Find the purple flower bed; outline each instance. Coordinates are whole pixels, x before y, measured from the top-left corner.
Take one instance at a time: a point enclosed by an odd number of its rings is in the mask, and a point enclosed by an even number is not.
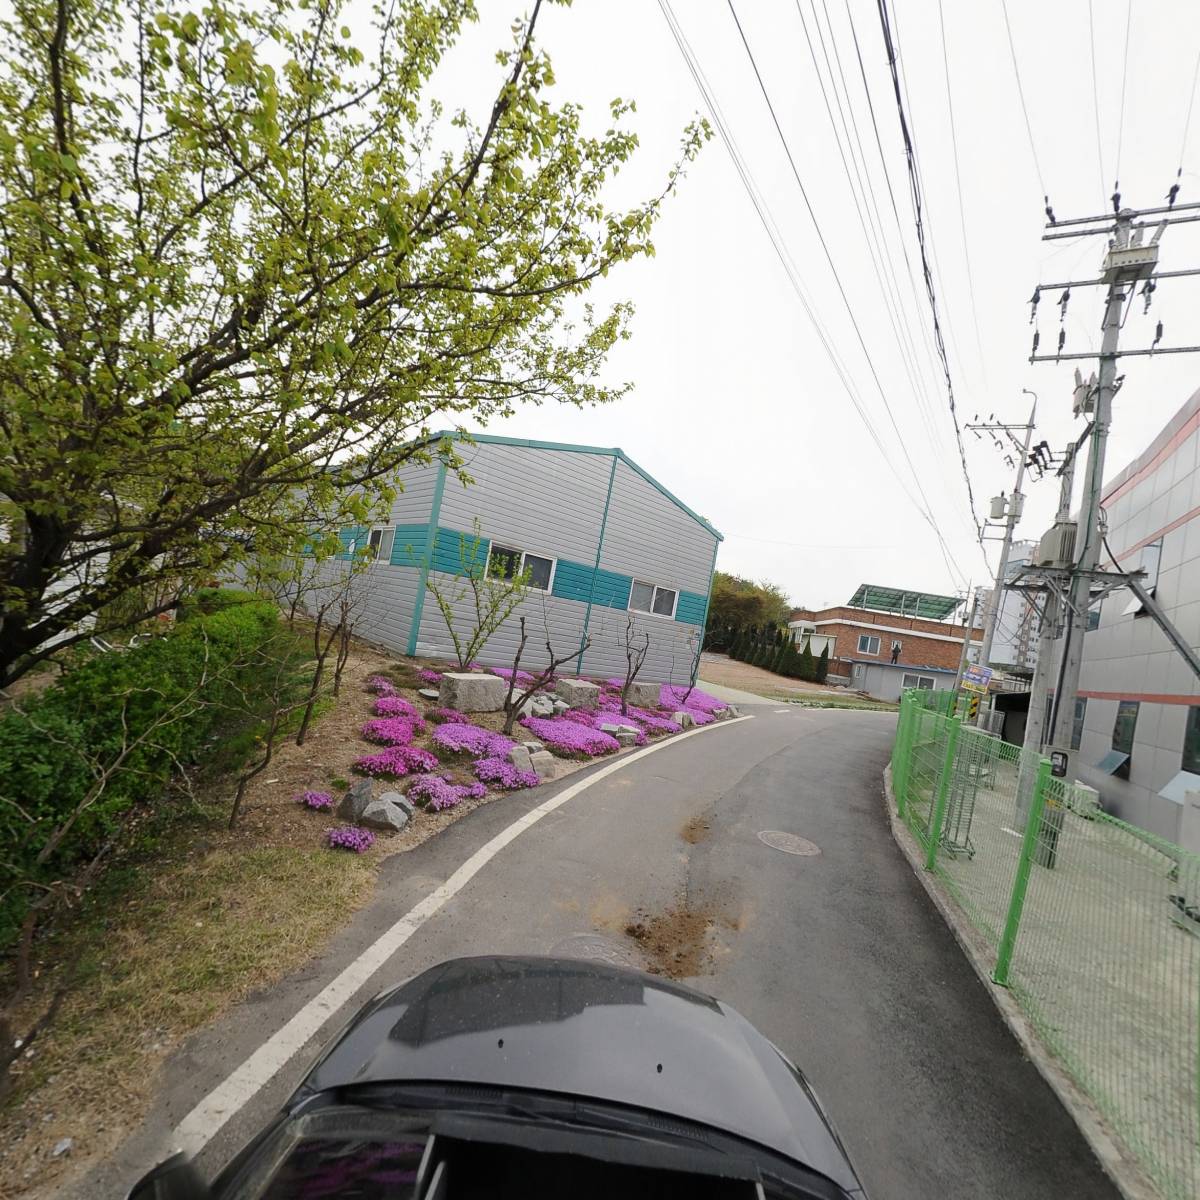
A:
[[[430,687],[434,687],[440,684],[442,677],[442,673],[428,668],[424,668],[417,671],[417,676],[421,683]]]
[[[535,787],[539,785],[539,777],[533,772],[524,772],[519,770],[507,759],[496,757],[478,759],[472,768],[478,779],[485,783],[494,783],[506,790]]]
[[[329,830],[327,834],[327,843],[330,848],[341,848],[353,851],[357,853],[363,853],[371,847],[375,840],[375,835],[369,830],[353,826],[339,826]]]
[[[310,809],[318,811],[330,810],[334,804],[334,797],[330,794],[325,792],[306,790],[296,797],[298,801]]]
[[[630,709],[629,713],[623,717],[618,713],[606,711],[573,709],[564,714],[564,719],[586,725],[595,730],[600,730],[602,725],[624,723],[637,731],[636,744],[641,745],[646,742],[646,735],[641,717],[636,715],[640,710]],[[668,722],[672,729],[677,728],[672,722]]]
[[[615,738],[608,734],[575,721],[564,718],[540,718],[528,716],[520,719],[522,724],[532,732],[535,737],[547,745],[565,753],[581,754],[590,757],[619,750],[619,744]]]
[[[462,724],[470,724],[469,718],[458,710],[442,707],[437,707],[426,710],[425,715],[426,720],[433,724],[451,723]]]
[[[697,688],[693,689],[684,701],[684,697],[687,692],[686,688],[665,684],[660,688],[660,702],[663,706],[675,709],[681,709],[692,712],[699,711],[711,714],[717,710],[726,706],[724,702]]]
[[[516,682],[518,687],[524,687],[534,682],[535,676],[523,671],[518,670],[516,673]],[[513,673],[510,668],[489,668],[490,673],[499,677],[507,682],[512,679]]]
[[[665,733],[677,732],[679,728],[670,718],[644,709],[630,706],[627,716],[647,730]]]
[[[442,811],[455,806],[465,799],[472,798],[482,798],[486,793],[486,787],[481,783],[465,785],[456,785],[446,779],[432,775],[426,775],[415,781],[409,788],[407,793],[409,800],[435,811]]]
[[[381,752],[361,757],[354,762],[353,769],[360,773],[372,776],[384,776],[401,777],[410,773],[430,771],[438,766],[438,758],[428,751],[411,745],[392,746]]]
[[[373,710],[376,716],[383,717],[392,717],[401,716],[410,718],[414,723],[420,720],[419,714],[413,703],[402,697],[393,695],[383,696],[374,703]]]
[[[366,688],[380,696],[395,696],[398,692],[393,682],[385,677],[376,675],[369,678],[366,682]]]
[[[389,746],[408,746],[412,741],[415,730],[414,721],[407,716],[388,716],[367,721],[361,728],[362,737],[370,741]]]
[[[446,722],[436,726],[432,735],[433,742],[444,750],[468,753],[475,757],[505,757],[515,744],[502,735],[468,723]]]

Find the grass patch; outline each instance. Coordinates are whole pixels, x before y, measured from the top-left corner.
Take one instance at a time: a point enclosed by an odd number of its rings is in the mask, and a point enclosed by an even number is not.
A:
[[[788,698],[784,701],[790,705],[807,708],[848,709],[895,712],[899,711],[898,705],[889,702],[859,699],[851,697],[839,698],[811,697],[802,699]]]
[[[0,1113],[8,1143],[25,1163],[34,1147],[50,1146],[60,1133],[75,1138],[77,1153],[106,1153],[118,1134],[112,1118],[123,1103],[135,1107],[152,1086],[158,1064],[174,1045],[238,1001],[307,961],[369,896],[375,877],[375,863],[321,848],[204,845],[204,836],[225,814],[216,812],[181,823],[148,856],[131,857],[108,873],[69,928],[44,947],[44,960],[77,964],[77,975],[55,1023],[14,1075],[14,1087]],[[0,1163],[0,1194],[19,1183]],[[50,971],[44,985],[53,987],[54,971]]]

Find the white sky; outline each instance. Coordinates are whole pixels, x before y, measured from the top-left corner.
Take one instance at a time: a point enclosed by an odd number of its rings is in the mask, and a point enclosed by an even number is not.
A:
[[[718,137],[708,144],[658,226],[655,258],[616,271],[595,298],[630,297],[638,305],[632,339],[612,354],[610,378],[636,384],[630,397],[606,409],[528,408],[489,431],[541,439],[619,446],[725,534],[718,567],[781,584],[799,604],[843,603],[861,581],[949,592],[987,577],[972,528],[943,384],[928,349],[929,308],[914,296],[871,127],[847,14],[853,14],[909,257],[918,262],[901,140],[875,0],[814,0],[821,27],[841,58],[888,252],[898,274],[901,320],[918,349],[917,386],[934,422],[931,434],[905,369],[840,160],[795,0],[734,0],[909,454],[957,565],[948,571],[935,537],[875,448],[810,325]],[[1042,196],[1018,97],[1000,0],[945,0],[944,13],[963,200],[960,218],[937,0],[893,0],[892,8],[924,187],[927,223],[960,416],[1024,421],[1033,388],[1040,396],[1037,434],[1057,450],[1080,432],[1070,411],[1073,364],[1030,365],[1029,300],[1036,282],[1096,277],[1103,239],[1042,242]],[[1193,0],[1137,0],[1132,7],[1123,132],[1119,133],[1127,6],[1119,0],[1093,0],[1103,178],[1099,167],[1087,0],[1009,0],[1014,42],[1045,185],[1058,218],[1107,212],[1120,141],[1120,188],[1127,204],[1158,205],[1174,180],[1200,41],[1200,5]],[[543,9],[539,41],[552,54],[559,96],[580,101],[601,123],[614,96],[635,98],[642,151],[612,194],[618,204],[660,187],[686,121],[704,105],[655,0],[575,0],[573,7]],[[814,302],[910,492],[916,488],[814,232],[725,0],[675,0],[673,5]],[[1200,363],[1190,355],[1127,359],[1109,444],[1109,478],[1144,447],[1200,382]],[[435,78],[437,91],[450,107],[465,104],[484,121],[499,69],[491,58],[526,5],[481,0],[482,17]],[[1162,283],[1148,318],[1133,307],[1122,344],[1148,347],[1158,318],[1165,324],[1164,345],[1200,343],[1200,278]],[[964,433],[972,482],[981,516],[990,495],[1011,488],[1012,472],[991,443]],[[1101,288],[1073,292],[1067,320],[1067,352],[1098,346]],[[1200,266],[1200,225],[1181,225],[1163,237],[1162,269]],[[1059,484],[1050,476],[1032,487],[1018,537],[1038,538],[1052,516]],[[1200,200],[1200,103],[1184,157],[1181,202]],[[1058,343],[1056,292],[1040,307],[1041,353]],[[813,0],[798,0],[824,72]],[[972,305],[960,220],[964,222],[975,294]]]

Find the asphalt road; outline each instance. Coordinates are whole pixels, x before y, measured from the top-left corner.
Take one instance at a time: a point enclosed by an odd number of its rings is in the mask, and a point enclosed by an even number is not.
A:
[[[1021,1052],[891,838],[880,798],[881,778],[896,720],[890,714],[816,709],[778,712],[770,705],[754,708],[754,719],[672,744],[594,784],[516,838],[414,935],[296,1057],[237,1113],[202,1151],[199,1165],[212,1173],[244,1143],[286,1096],[324,1039],[336,1033],[360,1001],[446,957],[477,953],[609,952],[636,962],[642,947],[623,932],[631,922],[684,906],[712,918],[703,974],[689,981],[735,1005],[802,1067],[822,1098],[872,1199],[1117,1197],[1060,1103]],[[76,1195],[115,1196],[169,1145],[177,1122],[343,968],[495,834],[547,797],[540,789],[481,808],[420,848],[387,863],[375,903],[354,918],[326,956],[199,1035],[168,1065],[161,1099],[147,1124],[114,1159],[85,1179]],[[799,857],[770,848],[757,835],[771,829],[815,842],[821,853]]]

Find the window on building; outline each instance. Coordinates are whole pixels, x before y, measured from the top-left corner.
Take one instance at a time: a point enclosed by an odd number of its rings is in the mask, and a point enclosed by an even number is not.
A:
[[[1123,700],[1118,703],[1118,708],[1112,734],[1112,750],[1098,765],[1108,773],[1120,778],[1128,779],[1134,744],[1139,702],[1130,700]]]
[[[678,595],[676,590],[637,580],[632,583],[628,608],[632,610],[670,618],[674,616]]]
[[[551,588],[556,560],[509,547],[494,544],[490,547],[487,570],[489,577],[513,580],[525,574],[527,587],[547,591]]]
[[[1196,774],[1200,775],[1200,706],[1191,706],[1188,711],[1184,739],[1181,769]]]
[[[1086,697],[1077,697],[1075,703],[1070,744],[1070,748],[1076,750],[1080,748],[1086,713],[1087,701]]]
[[[1138,568],[1146,573],[1141,584],[1147,592],[1154,595],[1159,577],[1163,540],[1159,539],[1142,547]],[[1135,595],[1131,595],[1130,601],[1123,614],[1143,615],[1145,611],[1141,600]]]
[[[375,560],[385,563],[390,563],[395,533],[393,528],[384,527],[371,530],[369,540],[368,548],[371,555]]]
[[[902,681],[902,685],[904,689],[915,688],[929,690],[935,689],[935,681],[933,677],[926,676],[913,673],[904,673]]]
[[[873,635],[860,635],[858,641],[858,651],[860,654],[875,655],[879,655],[880,645],[880,640],[879,636]]]

